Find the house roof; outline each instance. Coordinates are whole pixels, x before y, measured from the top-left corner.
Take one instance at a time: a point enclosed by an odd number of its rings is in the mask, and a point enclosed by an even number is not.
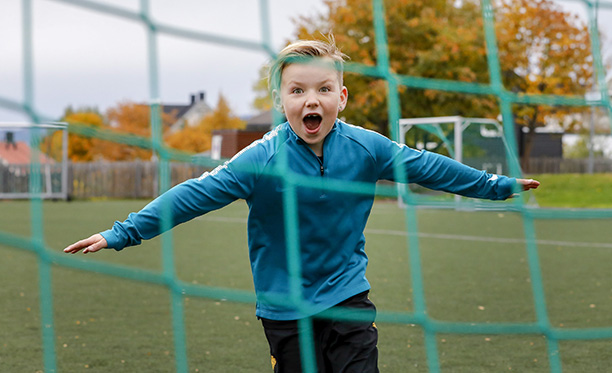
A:
[[[178,105],[164,104],[163,103],[162,108],[164,114],[173,115],[177,118],[181,118],[189,109],[193,104],[187,105]]]
[[[272,112],[273,111],[269,110],[260,113],[252,117],[247,121],[247,125],[266,125],[271,126],[272,124]]]
[[[271,129],[273,126],[273,117],[272,110],[268,110],[258,114],[250,118],[247,122],[246,126],[246,130],[254,131],[267,130]]]
[[[166,104],[162,104],[163,112],[167,114],[174,114],[175,122],[170,125],[169,133],[174,133],[181,130],[186,124],[191,125],[195,125],[207,114],[212,111],[211,107],[206,103],[205,98],[206,97],[204,92],[199,92],[199,94],[192,94],[190,97],[190,102],[188,105]]]
[[[27,164],[31,162],[31,148],[24,141],[20,141],[15,143],[10,144],[5,142],[0,142],[0,164],[5,165]],[[41,152],[39,155],[39,163],[44,164],[54,163],[53,159],[50,158]]]

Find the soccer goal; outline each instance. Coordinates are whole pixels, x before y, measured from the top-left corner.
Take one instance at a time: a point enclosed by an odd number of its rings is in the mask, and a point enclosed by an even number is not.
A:
[[[67,125],[63,123],[34,124],[26,123],[0,123],[0,199],[28,199],[32,198],[55,199],[68,199],[68,136]]]
[[[460,116],[449,116],[445,117],[405,118],[399,120],[400,134],[400,141],[417,149],[433,150],[443,145],[451,157],[458,161],[476,168],[499,174],[507,172],[506,152],[507,146],[501,125],[496,119],[482,118],[468,118]],[[419,128],[433,136],[426,141],[416,141],[411,144],[407,144],[407,133],[414,128]]]
[[[399,142],[420,150],[426,150],[446,155],[469,166],[495,174],[507,174],[509,170],[507,155],[508,145],[503,135],[503,128],[497,120],[486,118],[470,118],[459,116],[405,118],[399,119]],[[398,201],[401,207],[406,203],[401,197],[401,192]],[[466,202],[459,196],[455,196],[455,202]]]

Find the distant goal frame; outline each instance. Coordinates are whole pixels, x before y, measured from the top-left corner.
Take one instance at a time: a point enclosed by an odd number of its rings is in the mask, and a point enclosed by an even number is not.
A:
[[[490,118],[486,118],[455,116],[441,116],[437,117],[400,118],[398,123],[399,129],[399,137],[398,142],[403,145],[406,145],[406,135],[411,128],[420,126],[433,128],[434,129],[427,131],[437,136],[447,149],[451,158],[459,162],[463,162],[463,133],[471,124],[478,124],[492,127],[497,131],[504,146],[506,157],[510,156],[509,148],[506,139],[503,135],[503,129],[502,125],[498,120]],[[443,134],[442,125],[453,125],[453,143],[449,142],[447,137]],[[468,203],[462,202],[462,197],[456,194],[454,198],[456,206],[462,208],[471,203],[473,205],[479,202],[472,202]],[[402,199],[401,186],[398,185],[398,205],[402,207],[406,206],[406,202]],[[501,170],[498,166],[496,173],[501,174]]]
[[[37,172],[40,176],[40,181],[39,190],[34,189],[32,180],[28,178],[28,187],[26,192],[16,192],[4,191],[0,186],[0,200],[11,199],[32,199],[32,198],[69,200],[68,185],[68,124],[62,122],[40,123],[6,122],[0,122],[0,131],[21,130],[28,130],[32,132],[29,136],[31,140],[27,143],[30,147],[30,161],[27,165],[30,172]],[[40,131],[57,130],[62,131],[62,141],[60,175],[60,187],[58,191],[54,191],[51,178],[51,165],[47,164],[41,164],[37,155],[42,153],[38,146],[40,142],[35,140],[42,138]],[[4,138],[1,143],[4,145]]]

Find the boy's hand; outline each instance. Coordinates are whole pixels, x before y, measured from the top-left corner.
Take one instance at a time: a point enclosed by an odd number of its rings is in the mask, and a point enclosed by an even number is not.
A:
[[[527,191],[531,189],[535,189],[539,187],[540,183],[539,181],[531,179],[516,179],[517,184],[518,184],[522,187],[522,191]],[[513,198],[518,197],[518,193],[515,193],[511,195],[507,198]]]
[[[540,183],[539,181],[531,179],[516,179],[517,183],[522,186],[523,191],[526,191],[531,189],[535,189],[539,187]]]
[[[65,248],[63,252],[73,254],[78,252],[83,249],[83,253],[85,254],[89,252],[96,252],[102,249],[107,247],[107,242],[102,235],[98,234],[94,234],[88,238],[79,241]]]

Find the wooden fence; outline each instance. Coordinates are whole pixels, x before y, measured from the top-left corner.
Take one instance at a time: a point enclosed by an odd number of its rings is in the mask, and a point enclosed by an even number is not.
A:
[[[152,198],[158,195],[158,165],[154,162],[134,161],[132,162],[104,162],[70,163],[68,169],[68,194],[70,198],[94,198],[98,197],[115,198]],[[199,176],[208,169],[204,167],[185,163],[171,163],[171,185],[173,186],[185,180]]]
[[[550,158],[531,158],[524,166],[524,172],[531,174],[556,173],[589,173],[589,159],[572,159]],[[612,159],[606,158],[593,158],[592,168],[594,173],[612,173]]]
[[[155,162],[134,161],[132,162],[108,162],[70,163],[68,169],[68,192],[69,198],[143,198],[150,199],[158,195],[158,168]],[[552,173],[587,173],[589,169],[589,163],[587,159],[533,158],[528,162],[526,169],[529,174]],[[173,186],[185,180],[199,176],[211,168],[185,163],[171,163],[171,185]],[[612,159],[604,158],[596,158],[593,163],[593,172],[598,173],[612,173]]]

